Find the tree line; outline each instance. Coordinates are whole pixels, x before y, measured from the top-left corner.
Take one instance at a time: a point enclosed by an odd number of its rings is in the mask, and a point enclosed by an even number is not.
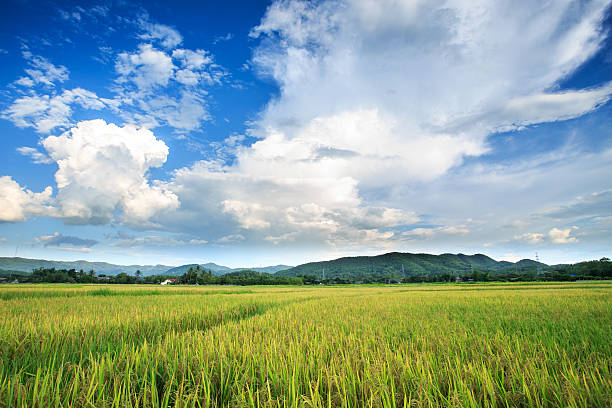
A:
[[[216,277],[211,270],[203,269],[199,266],[189,268],[187,272],[179,276],[160,275],[144,276],[137,270],[134,276],[123,273],[115,275],[96,274],[94,270],[87,271],[71,269],[37,268],[30,274],[12,274],[7,276],[8,280],[26,283],[98,283],[121,284],[157,284],[169,280],[176,284],[225,285],[292,285],[315,284],[355,284],[398,283],[455,282],[493,282],[532,281],[567,281],[612,279],[612,263],[608,257],[598,260],[588,261],[570,265],[560,265],[546,268],[530,267],[525,268],[511,267],[498,270],[489,270],[482,268],[475,268],[468,272],[464,271],[435,273],[419,274],[412,273],[362,274],[338,276],[326,279],[313,274],[305,274],[297,276],[284,276],[248,270],[233,272]]]
[[[30,274],[12,274],[7,277],[9,281],[17,281],[21,283],[94,283],[117,284],[159,284],[167,280],[177,284],[226,285],[303,285],[303,279],[299,277],[285,277],[267,273],[247,270],[229,273],[221,276],[214,276],[211,270],[204,270],[198,266],[190,269],[184,274],[180,276],[161,275],[143,276],[140,271],[136,271],[135,275],[129,275],[125,273],[120,273],[116,275],[97,275],[94,270],[87,271],[71,269],[37,268]]]
[[[402,273],[401,270],[385,271],[374,270],[370,273],[358,272],[353,274],[343,273],[323,280],[323,273],[319,274],[310,273],[298,275],[303,278],[305,284],[315,284],[319,283],[328,284],[346,284],[361,283],[365,284],[382,283],[423,283],[446,282],[501,282],[556,281],[599,280],[612,279],[612,263],[609,258],[604,257],[599,260],[588,261],[570,265],[561,265],[544,267],[532,266],[515,266],[498,269],[490,269],[482,267],[474,267],[469,270],[459,270],[454,273],[442,268],[439,272],[420,273],[408,272]]]

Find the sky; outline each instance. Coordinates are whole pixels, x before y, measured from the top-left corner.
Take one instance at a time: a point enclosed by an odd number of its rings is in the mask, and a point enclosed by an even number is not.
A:
[[[611,1],[450,0],[210,1],[49,1],[7,0],[2,3],[0,36],[0,256],[173,265],[214,262],[232,267],[289,264],[390,252],[486,254],[498,260],[538,259],[550,265],[612,256],[612,22]]]

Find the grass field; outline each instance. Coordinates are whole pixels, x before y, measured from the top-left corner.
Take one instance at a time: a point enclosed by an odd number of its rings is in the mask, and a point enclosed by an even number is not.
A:
[[[163,407],[254,406],[277,407],[428,407],[445,406],[468,407],[612,407],[612,283],[606,282],[461,285],[416,285],[324,287],[271,287],[27,285],[0,286],[0,407]]]

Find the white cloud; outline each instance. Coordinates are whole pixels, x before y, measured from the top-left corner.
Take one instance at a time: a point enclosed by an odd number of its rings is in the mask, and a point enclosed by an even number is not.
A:
[[[575,226],[571,228],[561,229],[555,228],[551,229],[548,233],[549,238],[553,243],[560,244],[573,243],[578,242],[578,238],[571,236],[572,232],[579,228]]]
[[[65,82],[69,77],[69,70],[64,66],[56,66],[43,57],[34,55],[27,51],[23,52],[24,57],[28,62],[28,64],[31,68],[24,69],[28,76],[29,77],[22,77],[16,81],[17,84],[23,86],[30,87],[36,84],[41,84],[47,86],[54,86],[56,82]]]
[[[463,225],[458,226],[446,226],[430,228],[417,228],[403,232],[401,235],[406,237],[409,239],[430,239],[440,235],[467,235],[470,231],[467,227]]]
[[[131,126],[119,127],[101,120],[83,121],[74,128],[60,136],[49,136],[42,142],[49,155],[58,165],[58,170],[55,175],[58,191],[56,199],[61,215],[67,222],[78,223],[105,223],[111,220],[116,209],[122,210],[124,222],[138,224],[146,221],[159,211],[176,208],[179,204],[176,196],[167,190],[163,184],[155,181],[150,183],[147,178],[147,173],[150,168],[159,167],[167,160],[168,148],[163,141],[156,139],[152,132],[144,128],[138,129]]]
[[[251,242],[262,240],[276,244],[283,243],[316,243],[327,242],[332,245],[355,242],[361,245],[376,245],[392,238],[395,233],[381,230],[413,223],[419,220],[415,214],[397,209],[365,205],[358,196],[354,180],[348,177],[336,178],[331,175],[311,174],[307,177],[297,174],[298,170],[289,170],[294,155],[282,150],[270,158],[268,149],[260,151],[267,154],[260,156],[257,148],[239,149],[238,158],[233,166],[224,166],[202,161],[189,168],[177,170],[169,187],[181,200],[181,212],[164,216],[165,225],[169,228],[185,229],[195,232],[204,231],[212,237],[232,235],[240,235]]]
[[[112,99],[99,97],[94,92],[81,88],[55,90],[54,86],[68,80],[68,69],[63,66],[56,66],[43,57],[34,55],[27,50],[23,54],[29,66],[25,71],[27,75],[18,78],[14,83],[28,90],[12,86],[13,99],[1,116],[21,128],[32,127],[39,133],[50,133],[57,128],[64,129],[74,124],[72,118],[76,107],[91,110],[109,109],[128,123],[151,128],[162,126],[170,126],[181,132],[200,131],[203,122],[211,119],[207,106],[208,93],[205,87],[222,84],[229,75],[221,66],[214,64],[212,55],[207,50],[176,48],[182,41],[180,34],[169,27],[141,20],[140,24],[147,32],[140,37],[152,42],[139,44],[136,50],[129,52],[119,52],[115,57],[112,48],[100,47],[100,56],[93,57],[103,63],[114,59],[114,66],[117,76],[110,90],[114,94]],[[81,15],[96,18],[105,10],[90,10],[80,9]]]
[[[191,245],[204,245],[208,243],[208,241],[206,240],[196,239],[192,239],[187,242]]]
[[[35,193],[21,186],[9,176],[2,176],[0,179],[0,222],[24,222],[29,215],[44,215],[50,212],[48,205],[52,200],[52,187],[47,187],[42,193]]]
[[[608,101],[612,92],[612,82],[601,87],[588,90],[535,94],[510,100],[499,113],[499,130],[517,129],[529,124],[566,120],[581,116],[595,109]]]
[[[130,81],[134,83],[139,91],[149,91],[156,86],[166,86],[174,74],[176,67],[172,62],[172,58],[162,51],[155,49],[149,44],[141,44],[137,52],[133,53],[119,53],[115,67],[120,76],[117,82],[122,83]]]
[[[239,234],[234,234],[230,235],[224,236],[215,241],[218,243],[223,244],[238,242],[244,240],[245,238],[243,235]]]
[[[187,69],[185,69],[177,71],[176,76],[176,80],[181,83],[185,85],[191,85],[189,86],[197,85],[200,80],[201,76],[201,75],[197,73]]]
[[[34,148],[24,146],[16,149],[21,154],[25,156],[30,156],[33,162],[39,164],[49,164],[53,162],[48,156]]]
[[[225,74],[221,68],[212,64],[212,58],[206,50],[175,49],[172,53],[157,49],[150,44],[141,44],[136,52],[119,54],[115,66],[118,76],[114,90],[123,104],[121,115],[127,122],[143,125],[151,128],[164,125],[168,125],[180,131],[194,131],[201,127],[202,122],[210,119],[206,101],[207,93],[203,86],[215,83]]]
[[[114,110],[118,106],[116,101],[99,97],[94,93],[81,88],[75,88],[71,90],[64,90],[61,94],[53,95],[39,95],[35,93],[29,96],[23,96],[14,100],[10,106],[2,112],[2,117],[11,121],[16,126],[22,128],[32,127],[39,133],[48,133],[57,128],[63,128],[71,126],[72,106],[77,105],[85,109],[94,110],[99,110],[109,107]]]
[[[69,12],[59,9],[59,13],[62,19],[67,20],[72,20],[76,22],[80,22],[81,18],[81,14],[77,11]]]
[[[571,1],[559,1],[541,10],[528,3],[489,1],[482,3],[459,1],[415,3],[388,1],[347,1],[322,2],[280,1],[271,5],[260,25],[252,31],[252,36],[268,38],[256,51],[253,61],[259,72],[276,80],[282,90],[279,98],[268,105],[254,133],[263,138],[254,148],[288,151],[306,158],[319,146],[329,150],[348,150],[355,155],[312,164],[299,161],[298,168],[308,167],[308,174],[332,167],[338,174],[355,178],[362,190],[414,180],[430,180],[446,173],[449,169],[462,163],[464,156],[476,156],[487,152],[486,137],[493,132],[508,128],[577,117],[594,109],[608,99],[612,89],[610,85],[590,90],[551,92],[559,82],[597,51],[606,35],[599,29],[609,1],[593,1],[577,7]]]
[[[266,38],[256,50],[253,63],[261,74],[270,76],[280,85],[280,96],[268,104],[248,133],[260,139],[249,147],[237,148],[232,166],[204,161],[176,172],[171,188],[181,199],[183,214],[168,218],[168,225],[193,223],[215,235],[227,230],[244,234],[246,240],[265,240],[274,244],[326,241],[332,246],[382,246],[412,237],[444,239],[453,235],[481,239],[490,233],[482,223],[469,228],[459,222],[443,227],[411,230],[405,234],[396,233],[420,218],[407,208],[419,206],[422,212],[431,213],[423,203],[435,201],[443,214],[450,202],[467,211],[461,218],[472,217],[478,202],[454,188],[423,197],[428,184],[436,184],[463,163],[465,156],[479,156],[489,151],[487,136],[497,131],[577,117],[597,108],[609,98],[612,88],[609,84],[594,89],[555,92],[558,83],[598,50],[605,35],[599,28],[608,2],[596,1],[577,7],[568,1],[556,2],[544,11],[527,4],[493,1],[478,5],[472,2],[417,3],[358,1],[302,2],[286,1],[273,3],[252,36]],[[475,189],[501,176],[519,183],[532,183],[538,169],[536,164],[523,179],[487,168],[469,175],[473,196],[486,194]],[[536,241],[541,235],[524,235],[515,228],[505,237]],[[195,214],[211,214],[202,220],[195,220]],[[383,214],[373,218],[369,212],[376,210]],[[206,200],[195,200],[205,190]]]
[[[523,234],[514,236],[514,240],[524,241],[530,244],[536,244],[543,243],[545,238],[545,235],[541,233],[525,233]]]
[[[212,63],[213,59],[207,51],[200,49],[198,49],[195,51],[187,49],[177,49],[172,52],[172,57],[178,60],[181,67],[185,69],[192,70],[199,70],[203,68],[207,65]]]
[[[142,28],[145,32],[138,37],[142,39],[158,41],[160,45],[167,49],[171,49],[182,43],[183,39],[179,32],[173,28],[166,25],[147,22],[142,22],[141,24]]]
[[[92,252],[91,248],[87,247],[56,247],[58,248],[53,248],[55,249],[64,251],[75,252],[88,253]]]
[[[29,214],[44,214],[63,219],[68,223],[79,224],[99,224],[117,220],[133,226],[154,226],[148,220],[159,212],[176,209],[179,205],[178,197],[167,189],[165,184],[157,180],[149,181],[148,170],[163,165],[168,155],[168,147],[149,130],[131,126],[119,127],[99,119],[80,122],[77,126],[59,136],[50,136],[41,141],[49,157],[57,164],[58,170],[54,175],[58,190],[51,207],[42,206],[51,200],[52,191],[50,186],[42,193],[37,194],[23,188],[9,177],[2,177],[0,187],[2,191],[2,209],[0,221],[24,221]]]
[[[30,87],[34,86],[35,82],[29,77],[20,77],[19,79],[14,82],[17,84],[26,87]]]
[[[217,44],[223,42],[225,42],[230,40],[235,36],[231,33],[227,33],[226,35],[222,36],[215,37],[214,41],[213,39],[213,44]]]

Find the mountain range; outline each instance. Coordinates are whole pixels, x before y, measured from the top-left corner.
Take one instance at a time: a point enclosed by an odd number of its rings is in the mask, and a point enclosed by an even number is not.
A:
[[[121,273],[126,273],[133,276],[139,270],[143,276],[156,275],[164,275],[179,276],[185,273],[190,267],[194,267],[198,264],[183,265],[178,267],[163,265],[119,265],[102,262],[91,262],[83,260],[73,261],[59,261],[23,258],[17,257],[0,257],[0,272],[25,273],[31,273],[34,269],[39,268],[71,269],[88,271],[93,269],[97,274],[114,275]],[[226,273],[238,271],[247,269],[259,272],[274,273],[292,266],[280,265],[264,267],[257,267],[231,268],[213,263],[200,264],[201,268],[212,271],[216,275],[222,275]]]
[[[247,270],[272,274],[287,269],[292,268],[291,266],[283,265],[279,265],[263,267],[253,267],[235,268],[231,268],[213,263],[207,263],[205,264],[199,264],[201,269],[210,270],[215,275],[220,276],[229,273]],[[169,269],[165,273],[166,275],[179,276],[187,272],[191,267],[195,268],[198,264],[188,264]]]
[[[524,259],[514,263],[506,261],[497,261],[483,254],[468,255],[447,253],[439,255],[392,252],[383,255],[373,256],[344,257],[335,260],[319,262],[312,262],[277,272],[278,276],[311,276],[330,279],[337,278],[345,278],[356,279],[369,277],[373,278],[384,277],[395,277],[448,274],[453,275],[471,273],[474,269],[483,272],[495,272],[502,273],[530,269],[528,270],[547,269],[548,265],[528,259]]]
[[[468,255],[447,253],[440,255],[405,253],[393,252],[376,256],[345,257],[329,261],[312,262],[293,267],[285,265],[257,267],[232,268],[212,263],[199,264],[200,268],[211,271],[215,275],[219,276],[229,273],[245,270],[275,274],[279,276],[313,276],[319,278],[325,277],[329,279],[338,278],[358,279],[362,277],[399,277],[447,274],[464,274],[473,271],[504,273],[522,270],[547,269],[548,265],[528,259],[524,259],[515,263],[504,261],[497,261],[483,254]],[[175,267],[164,265],[117,265],[104,262],[74,261],[59,261],[32,259],[13,257],[0,257],[0,272],[5,274],[9,272],[28,273],[37,268],[75,269],[88,271],[92,269],[98,274],[113,275],[120,273],[134,274],[139,270],[143,276],[156,275],[180,276],[187,272],[191,266],[195,268],[198,264],[188,264]]]

